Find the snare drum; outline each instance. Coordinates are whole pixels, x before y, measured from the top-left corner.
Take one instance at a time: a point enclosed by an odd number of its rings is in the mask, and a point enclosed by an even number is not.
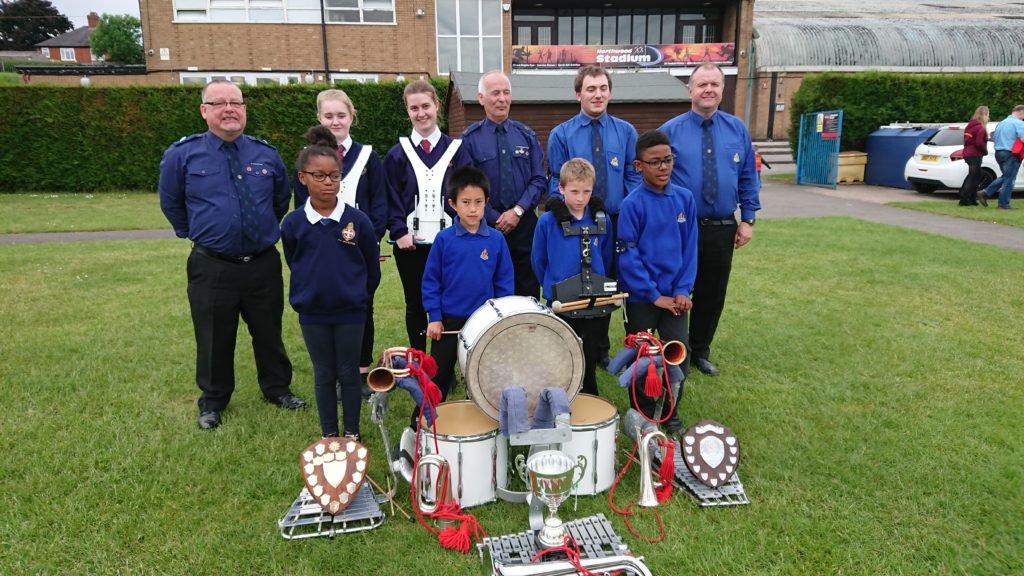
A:
[[[532,417],[539,395],[545,388],[555,387],[564,389],[570,402],[582,386],[583,370],[582,343],[567,323],[531,297],[508,296],[489,300],[472,314],[461,330],[459,336],[458,358],[469,396],[485,414],[495,421],[500,420],[500,403],[503,390],[509,386],[523,387],[526,391],[528,416]]]
[[[470,400],[442,403],[437,408],[436,428],[438,452],[450,465],[452,492],[455,501],[464,508],[494,501],[497,495],[497,486],[506,484],[506,447],[504,443],[497,443],[498,425],[481,412]],[[420,454],[435,453],[433,432],[424,421],[420,437]],[[436,476],[436,467],[430,471]],[[431,481],[436,484],[436,477]]]
[[[562,444],[562,450],[574,460],[580,455],[586,456],[587,466],[582,478],[571,493],[575,495],[592,495],[608,490],[613,483],[615,476],[615,469],[617,426],[619,416],[614,405],[599,397],[581,393],[573,400],[571,417],[572,437],[570,441]]]

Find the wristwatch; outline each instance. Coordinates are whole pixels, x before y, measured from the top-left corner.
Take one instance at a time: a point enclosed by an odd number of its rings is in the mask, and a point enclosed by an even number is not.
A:
[[[742,222],[747,224],[751,226],[752,228],[755,224],[755,220],[754,218],[750,218],[748,219],[742,219]]]
[[[515,205],[512,209],[517,216],[517,217],[521,218],[524,216],[525,212],[519,205]]]

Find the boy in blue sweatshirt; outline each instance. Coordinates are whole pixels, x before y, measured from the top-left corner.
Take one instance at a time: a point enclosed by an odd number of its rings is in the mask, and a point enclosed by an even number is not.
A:
[[[444,331],[458,331],[474,311],[489,299],[514,294],[514,276],[510,253],[503,234],[488,226],[484,219],[489,193],[489,184],[486,176],[476,167],[462,167],[453,171],[447,186],[448,202],[458,216],[452,225],[437,234],[427,260],[422,282],[422,300],[429,319],[426,336],[434,341],[431,347],[431,354],[438,366],[435,382],[441,390],[442,398],[446,398],[454,375],[458,338],[456,334],[443,334]]]
[[[359,365],[362,337],[367,308],[380,281],[379,251],[373,226],[367,215],[338,201],[338,192],[342,175],[335,138],[326,127],[317,127],[310,131],[312,143],[301,152],[296,163],[297,176],[309,190],[309,196],[304,205],[287,215],[281,224],[281,236],[285,258],[291,270],[289,302],[298,314],[302,332],[313,366],[316,403],[323,437],[333,437],[339,434],[337,408],[339,389],[341,393],[345,436],[359,440],[361,400]]]
[[[604,213],[603,200],[592,195],[596,176],[594,167],[584,158],[572,158],[561,165],[558,188],[563,199],[553,198],[547,204],[548,211],[539,218],[534,235],[531,262],[535,274],[542,284],[544,298],[550,304],[555,300],[571,301],[583,297],[579,294],[555,295],[555,285],[581,274],[585,263],[593,274],[604,277],[611,270],[612,254],[611,227]],[[561,316],[582,340],[584,356],[584,374],[582,392],[598,396],[596,369],[601,357],[600,347],[601,335],[606,332],[607,320],[605,316],[611,311],[602,311],[591,317],[579,317]],[[589,256],[584,256],[583,241],[588,244]],[[604,226],[598,226],[597,218],[606,222]],[[586,228],[587,235],[580,234]]]
[[[619,288],[630,294],[625,306],[626,334],[642,331],[656,332],[662,341],[678,340],[688,345],[688,311],[693,307],[690,299],[697,268],[697,229],[695,201],[691,192],[670,182],[674,158],[668,137],[662,132],[654,130],[645,133],[637,141],[635,167],[643,176],[643,183],[630,193],[623,202],[619,220],[618,239]],[[651,418],[658,399],[644,395],[641,388],[637,393],[638,408]],[[678,432],[682,425],[674,412],[665,424],[669,432]]]

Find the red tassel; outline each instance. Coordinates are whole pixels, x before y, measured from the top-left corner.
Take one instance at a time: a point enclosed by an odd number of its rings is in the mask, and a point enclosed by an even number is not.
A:
[[[661,378],[657,375],[657,370],[654,364],[653,358],[648,357],[650,361],[648,366],[647,373],[645,380],[645,393],[648,397],[657,398],[661,396],[662,392],[662,385]]]
[[[427,375],[431,379],[435,377],[438,369],[438,365],[433,357],[428,355],[424,355],[421,366],[422,369]]]
[[[458,551],[464,554],[468,553],[470,545],[469,525],[469,521],[463,521],[457,530],[450,526],[446,528],[437,536],[440,543],[444,548]]]
[[[665,453],[659,469],[659,479],[662,486],[656,490],[656,495],[659,503],[663,503],[667,501],[671,498],[673,486],[672,482],[674,478],[675,467],[674,460],[674,449],[675,443],[671,441],[660,445],[665,446]]]

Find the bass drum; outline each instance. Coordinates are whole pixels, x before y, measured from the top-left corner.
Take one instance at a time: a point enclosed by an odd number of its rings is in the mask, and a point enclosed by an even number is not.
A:
[[[489,417],[496,421],[500,420],[500,403],[503,390],[511,386],[524,388],[526,392],[529,418],[532,418],[539,396],[545,388],[554,387],[564,389],[569,401],[573,400],[582,385],[583,373],[583,358],[582,343],[568,324],[532,297],[509,296],[489,300],[472,314],[459,333],[458,360],[470,398]]]

